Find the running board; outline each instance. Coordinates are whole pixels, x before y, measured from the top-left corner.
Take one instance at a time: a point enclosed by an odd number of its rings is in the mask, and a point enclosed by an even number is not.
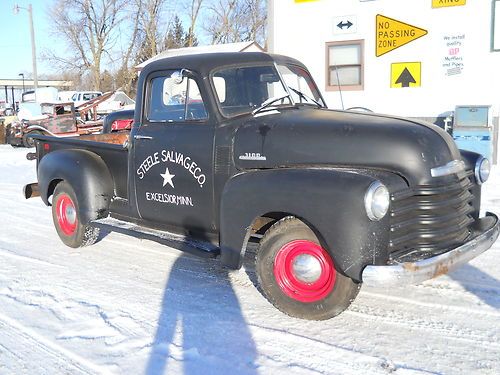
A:
[[[216,246],[208,242],[199,241],[186,236],[149,228],[132,223],[116,219],[111,217],[107,217],[99,220],[92,221],[91,225],[102,229],[132,236],[136,238],[149,240],[204,258],[216,258],[220,253],[220,249]]]

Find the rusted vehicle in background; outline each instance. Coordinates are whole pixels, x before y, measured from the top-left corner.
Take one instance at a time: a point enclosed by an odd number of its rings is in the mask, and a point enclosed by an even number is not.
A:
[[[29,120],[25,120],[13,122],[7,133],[7,142],[14,146],[18,146],[33,147],[34,145],[30,135],[39,134],[56,136],[61,137],[98,133],[102,130],[102,120],[88,121],[83,121],[76,116],[75,107],[71,101],[66,103],[42,103],[41,108],[42,116]]]

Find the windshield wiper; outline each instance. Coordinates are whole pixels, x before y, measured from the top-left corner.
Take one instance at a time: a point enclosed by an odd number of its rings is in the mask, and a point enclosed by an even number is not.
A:
[[[311,101],[319,107],[322,108],[323,106],[323,105],[319,103],[319,102],[312,98],[300,91],[296,89],[289,86],[287,87],[294,92],[301,98],[305,100],[309,100]]]
[[[287,93],[278,97],[273,97],[266,100],[261,104],[261,106],[251,112],[253,113],[251,114],[255,115],[268,107],[272,104],[280,100],[282,100],[286,98],[290,98],[290,95]]]

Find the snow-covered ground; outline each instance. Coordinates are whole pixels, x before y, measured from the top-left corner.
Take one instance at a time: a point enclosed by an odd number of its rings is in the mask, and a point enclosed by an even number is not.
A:
[[[329,321],[313,322],[290,318],[272,307],[257,291],[244,270],[227,273],[216,260],[203,260],[152,242],[114,233],[109,234],[94,246],[78,249],[66,248],[58,238],[52,224],[51,211],[38,198],[25,200],[22,195],[23,184],[36,181],[35,163],[25,160],[26,150],[0,145],[0,374],[232,374],[491,374],[500,374],[500,240],[491,249],[456,272],[421,285],[388,289],[363,288],[353,305],[340,316]],[[500,167],[484,187],[483,206],[500,213]]]

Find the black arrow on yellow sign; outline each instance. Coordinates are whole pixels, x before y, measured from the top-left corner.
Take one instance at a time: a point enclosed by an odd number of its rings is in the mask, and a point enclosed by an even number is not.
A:
[[[407,68],[405,67],[401,74],[400,75],[395,82],[395,84],[399,84],[403,85],[400,87],[410,87],[410,83],[416,83],[416,81],[415,79]]]

